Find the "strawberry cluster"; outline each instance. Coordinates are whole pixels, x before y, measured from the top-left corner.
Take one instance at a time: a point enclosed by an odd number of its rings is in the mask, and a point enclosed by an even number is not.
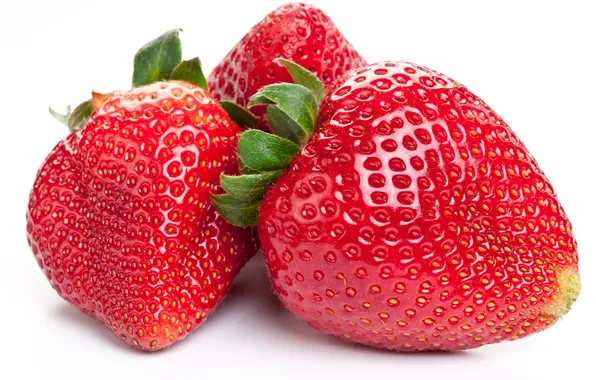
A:
[[[41,166],[32,189],[27,212],[27,238],[40,267],[61,297],[105,324],[123,341],[144,350],[158,350],[178,341],[200,325],[225,296],[238,271],[261,248],[275,293],[284,305],[313,328],[346,341],[399,351],[459,350],[525,337],[548,328],[569,311],[580,292],[577,246],[570,223],[546,175],[506,121],[466,87],[447,76],[415,63],[392,61],[367,64],[324,13],[308,4],[287,4],[274,11],[252,28],[206,79],[197,58],[183,61],[178,30],[169,31],[141,48],[135,57],[132,89],[94,96],[64,116],[51,111],[73,131],[55,147]]]

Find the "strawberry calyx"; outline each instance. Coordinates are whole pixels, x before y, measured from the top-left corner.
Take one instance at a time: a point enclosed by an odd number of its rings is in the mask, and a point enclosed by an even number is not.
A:
[[[222,174],[220,178],[220,184],[225,193],[211,196],[212,202],[219,213],[233,225],[244,227],[256,225],[261,201],[267,190],[291,164],[294,158],[313,135],[318,117],[319,107],[324,95],[324,85],[314,74],[294,62],[284,59],[277,60],[287,69],[295,83],[281,83],[265,86],[251,97],[248,106],[266,105],[266,119],[274,134],[255,129],[244,132],[238,141],[238,156],[241,175],[233,176]]]
[[[132,82],[133,87],[138,87],[166,80],[177,80],[189,82],[207,91],[207,81],[203,73],[200,59],[197,57],[182,61],[182,51],[180,37],[181,29],[173,29],[167,31],[140,48],[135,55]],[[56,119],[68,127],[70,131],[76,131],[82,129],[93,112],[103,104],[113,93],[101,94],[93,90],[91,98],[81,103],[71,111],[69,105],[64,115],[50,108],[49,113]],[[240,106],[227,105],[227,108],[222,106],[234,121],[242,127],[249,127],[253,125],[250,118],[254,118],[256,124],[256,118],[246,110],[239,110]],[[233,113],[227,111],[233,109]]]
[[[68,127],[71,132],[79,130],[83,128],[87,120],[93,111],[92,105],[92,101],[90,99],[80,103],[71,113],[71,107],[67,105],[65,114],[61,114],[50,107],[49,110],[50,114],[57,120]]]

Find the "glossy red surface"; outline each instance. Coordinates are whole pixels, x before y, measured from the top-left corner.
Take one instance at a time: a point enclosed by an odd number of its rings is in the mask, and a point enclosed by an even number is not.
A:
[[[328,86],[352,69],[366,64],[364,60],[339,31],[329,17],[316,7],[300,3],[292,3],[280,7],[272,12],[252,28],[215,68],[209,78],[209,90],[220,100],[230,100],[244,106],[255,93],[263,86],[281,82],[293,82],[287,71],[282,65],[272,62],[278,58],[285,58],[293,61],[315,73]]]
[[[550,184],[527,149],[503,119],[471,91],[446,76],[412,63],[385,62],[358,69],[337,83],[322,104],[317,131],[287,171],[267,193],[260,210],[259,235],[276,293],[289,309],[318,330],[349,341],[396,350],[442,350],[463,349],[528,336],[553,324],[560,314],[567,284],[558,282],[564,272],[577,276],[577,252],[571,226]]]
[[[234,277],[255,251],[255,242],[250,231],[231,226],[220,217],[211,206],[208,194],[218,186],[220,172],[237,173],[236,144],[240,131],[208,93],[190,84],[171,82],[154,84],[114,95],[94,113],[84,129],[60,142],[41,167],[31,193],[27,216],[28,241],[41,268],[57,292],[67,301],[106,324],[116,335],[127,343],[142,349],[157,350],[177,341],[201,324],[226,293]]]

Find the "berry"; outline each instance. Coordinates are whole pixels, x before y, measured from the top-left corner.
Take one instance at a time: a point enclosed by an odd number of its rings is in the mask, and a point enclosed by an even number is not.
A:
[[[302,86],[283,84],[264,87],[250,103],[276,105],[300,126],[308,141],[298,150],[301,141],[288,132],[283,138],[260,131],[246,131],[239,141],[240,160],[255,173],[237,177],[222,176],[222,185],[228,194],[213,197],[216,206],[231,222],[244,225],[257,224],[261,244],[275,292],[286,307],[317,330],[350,342],[401,351],[457,350],[526,337],[551,326],[568,311],[580,292],[577,247],[570,223],[550,183],[537,162],[506,122],[480,98],[452,79],[420,65],[404,62],[382,62],[351,71],[326,92],[318,111],[315,93],[309,97]],[[270,187],[258,190],[264,199],[240,198],[236,187],[253,185],[257,176]],[[287,100],[299,97],[305,106],[295,107]],[[252,210],[244,219],[239,219],[236,210]],[[276,181],[265,178],[265,173],[275,173]],[[274,130],[285,131],[281,122]]]
[[[281,64],[274,61],[279,58],[283,58],[294,61],[314,72],[327,86],[350,70],[365,64],[364,60],[339,31],[329,17],[316,7],[300,3],[290,3],[276,9],[254,26],[214,69],[209,78],[209,89],[217,99],[236,102],[244,107],[252,95],[265,85],[291,81],[291,77]]]
[[[82,130],[73,133],[59,143],[40,169],[30,196],[27,217],[28,240],[39,265],[58,294],[68,302],[107,325],[114,334],[129,344],[148,351],[161,349],[184,337],[202,323],[225,295],[234,277],[256,250],[251,231],[231,226],[210,206],[209,193],[217,190],[219,174],[237,172],[236,145],[240,130],[228,117],[208,92],[186,82],[156,82],[112,95],[93,113]]]

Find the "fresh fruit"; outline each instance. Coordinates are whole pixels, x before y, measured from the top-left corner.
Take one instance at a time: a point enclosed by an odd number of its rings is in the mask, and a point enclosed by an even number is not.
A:
[[[272,104],[283,110],[294,123],[280,123],[274,128],[283,138],[255,130],[245,132],[239,141],[239,155],[247,174],[242,176],[222,176],[222,186],[229,193],[213,197],[216,206],[234,225],[258,224],[259,237],[274,289],[285,306],[316,329],[348,341],[400,351],[455,350],[522,338],[550,327],[569,310],[581,291],[576,244],[569,221],[551,185],[530,152],[501,117],[466,87],[428,68],[405,62],[383,62],[356,69],[337,82],[324,97],[318,113],[317,96],[304,87],[318,88],[307,80],[302,85],[282,84],[264,87],[253,98],[250,104]]]
[[[245,106],[252,95],[265,85],[289,81],[293,79],[280,64],[274,61],[279,58],[284,58],[295,62],[315,73],[327,86],[352,69],[367,64],[339,31],[329,17],[316,7],[300,3],[290,3],[276,9],[253,27],[216,67],[209,77],[209,89],[218,100],[229,101]],[[256,114],[262,116],[260,109],[252,109]]]
[[[234,277],[256,250],[256,242],[251,230],[231,226],[214,209],[209,198],[210,192],[217,192],[220,173],[237,173],[236,145],[241,131],[208,92],[186,81],[159,81],[164,75],[148,76],[135,70],[136,87],[107,96],[95,94],[89,103],[95,107],[83,129],[72,133],[57,145],[40,169],[31,192],[27,215],[28,241],[40,266],[54,288],[62,298],[107,325],[114,334],[129,344],[144,350],[159,350],[181,339],[201,324],[225,295]],[[157,55],[143,59],[148,69],[158,73],[164,66],[154,60],[164,49],[157,49]],[[81,106],[67,118],[71,127],[79,126],[85,106]],[[174,65],[187,73],[191,61],[187,61]],[[156,82],[145,86],[140,82]]]

